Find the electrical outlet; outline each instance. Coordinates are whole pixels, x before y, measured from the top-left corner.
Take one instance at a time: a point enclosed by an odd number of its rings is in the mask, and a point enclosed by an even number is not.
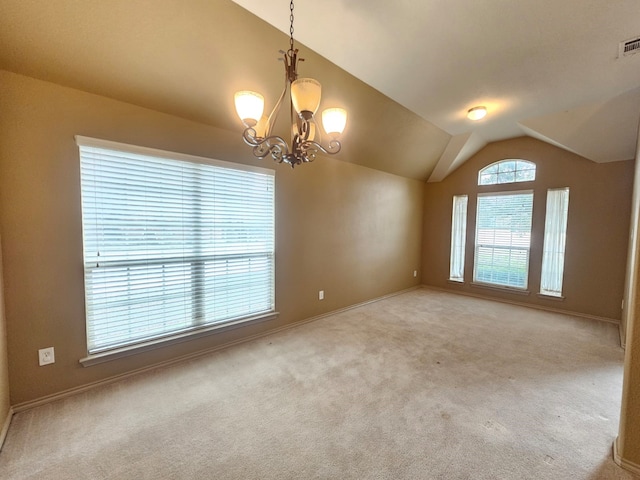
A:
[[[324,300],[324,291],[322,290],[320,290],[318,296],[319,300]]]
[[[413,273],[413,277],[417,277],[417,270],[414,270]]]
[[[39,365],[41,366],[55,363],[54,347],[50,347],[42,349],[38,350],[39,358]]]

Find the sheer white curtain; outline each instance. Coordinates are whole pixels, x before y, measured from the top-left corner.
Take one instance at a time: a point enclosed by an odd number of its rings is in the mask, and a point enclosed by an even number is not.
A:
[[[540,294],[562,297],[563,278],[568,210],[569,194],[569,188],[562,188],[558,189],[549,189],[547,193],[547,201],[544,240]]]
[[[465,248],[466,240],[466,230],[468,195],[458,195],[453,197],[452,222],[451,248],[450,269],[450,280],[463,282],[464,278]]]

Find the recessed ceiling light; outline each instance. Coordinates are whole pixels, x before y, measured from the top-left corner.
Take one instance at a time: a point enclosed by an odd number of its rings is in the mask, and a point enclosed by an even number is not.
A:
[[[472,120],[479,120],[485,117],[487,113],[487,111],[486,107],[482,106],[477,106],[468,110],[467,115],[468,118]]]

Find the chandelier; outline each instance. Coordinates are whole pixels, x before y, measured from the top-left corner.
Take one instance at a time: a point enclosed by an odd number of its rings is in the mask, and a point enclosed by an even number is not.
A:
[[[289,164],[292,168],[302,163],[312,162],[318,153],[335,154],[340,151],[341,145],[338,138],[345,128],[347,113],[343,108],[328,108],[322,112],[322,123],[326,134],[329,138],[327,146],[322,145],[321,131],[316,122],[315,115],[320,104],[321,94],[321,85],[317,80],[310,78],[298,78],[297,65],[304,58],[298,58],[298,49],[294,48],[293,28],[294,14],[294,2],[290,1],[290,37],[289,48],[286,52],[280,51],[285,68],[285,85],[280,97],[268,117],[264,115],[264,98],[261,94],[250,91],[240,91],[235,94],[235,105],[237,113],[244,125],[243,140],[252,148],[255,156],[262,159],[270,155],[275,162]],[[291,146],[280,136],[271,134],[284,100],[288,93],[291,122]]]

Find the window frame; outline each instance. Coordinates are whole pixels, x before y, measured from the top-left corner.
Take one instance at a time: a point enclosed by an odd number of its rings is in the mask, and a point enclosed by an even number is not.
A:
[[[79,361],[85,366],[91,365],[105,361],[196,338],[259,322],[270,320],[279,316],[275,309],[275,190],[270,193],[273,203],[271,207],[273,209],[271,230],[272,234],[271,267],[270,283],[271,299],[271,307],[255,314],[250,314],[225,320],[199,324],[194,314],[190,327],[128,342],[126,344],[89,350],[89,341],[87,337],[87,356]],[[273,190],[275,189],[275,170],[228,162],[219,160],[131,145],[80,136],[75,136],[79,151],[82,147],[103,149],[156,158],[160,160],[167,160],[197,164],[205,168],[220,168],[264,174],[272,177]],[[84,221],[83,222],[83,243],[85,242]],[[85,322],[90,321],[88,310]],[[86,323],[88,336],[90,324]],[[190,278],[186,281],[195,282],[194,278]],[[186,190],[191,195],[194,191]],[[237,191],[242,194],[242,188]]]

